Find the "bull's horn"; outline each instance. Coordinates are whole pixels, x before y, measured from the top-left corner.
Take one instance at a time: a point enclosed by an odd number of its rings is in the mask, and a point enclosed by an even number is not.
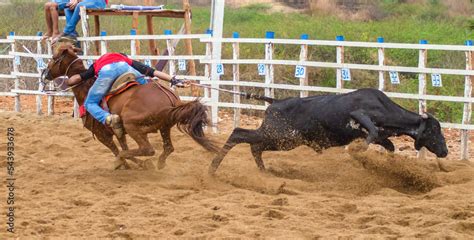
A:
[[[424,114],[421,114],[421,117],[424,119],[428,119],[428,115],[426,113],[422,113]]]

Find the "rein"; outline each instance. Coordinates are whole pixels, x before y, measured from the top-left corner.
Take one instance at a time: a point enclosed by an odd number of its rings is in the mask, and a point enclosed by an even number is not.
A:
[[[61,88],[64,84],[66,78],[68,78],[68,73],[72,65],[76,62],[82,60],[78,57],[75,58],[67,67],[65,73],[57,78],[62,77],[62,80],[59,86],[55,86],[53,87],[61,92],[65,92],[70,90],[74,88],[79,86],[85,82],[86,81],[82,81],[78,83],[63,90]],[[61,65],[62,61],[63,60],[65,56],[63,55],[62,57],[57,60],[53,63],[53,66],[58,63]],[[44,85],[44,75],[45,75],[49,72],[49,68],[46,72],[45,70],[42,75],[43,83]]]

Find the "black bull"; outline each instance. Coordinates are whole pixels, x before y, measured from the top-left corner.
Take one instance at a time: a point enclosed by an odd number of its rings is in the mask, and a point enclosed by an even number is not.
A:
[[[290,150],[302,145],[307,145],[318,152],[329,147],[345,145],[358,138],[365,138],[367,143],[379,144],[389,151],[393,152],[395,148],[393,144],[388,138],[392,136],[407,135],[415,139],[415,150],[425,147],[439,157],[447,157],[448,151],[445,140],[441,130],[440,123],[432,116],[428,114],[420,115],[404,109],[392,101],[381,91],[374,89],[361,89],[347,94],[315,96],[304,98],[290,98],[282,100],[276,100],[267,108],[263,122],[259,129],[253,130],[238,128],[234,129],[223,148],[214,159],[209,169],[210,174],[215,172],[228,151],[238,144],[243,143],[249,143],[257,165],[261,170],[265,169],[262,159],[262,152],[269,151]]]

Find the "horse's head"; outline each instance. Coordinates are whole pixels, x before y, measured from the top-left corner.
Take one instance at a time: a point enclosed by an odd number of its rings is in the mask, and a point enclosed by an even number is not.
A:
[[[439,121],[430,114],[425,113],[421,115],[421,120],[417,135],[415,142],[415,149],[419,151],[422,147],[426,147],[429,151],[434,153],[438,157],[447,157],[448,151],[444,136],[443,135]]]
[[[42,74],[44,78],[51,81],[61,76],[66,76],[71,73],[71,67],[75,61],[76,62],[78,58],[77,53],[81,49],[75,48],[72,44],[66,43],[58,46],[54,52],[52,59],[48,64],[47,68],[43,72]]]

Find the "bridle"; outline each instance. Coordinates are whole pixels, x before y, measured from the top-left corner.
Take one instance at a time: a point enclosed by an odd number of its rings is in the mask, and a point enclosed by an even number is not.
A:
[[[59,91],[65,92],[70,90],[84,83],[84,81],[82,81],[78,83],[63,90],[61,88],[64,84],[66,78],[68,78],[68,73],[72,65],[76,62],[82,60],[78,57],[76,57],[67,67],[65,73],[61,76],[57,77],[57,78],[61,77],[62,79],[61,84],[60,82],[59,86],[54,86],[55,89],[59,89]],[[51,68],[57,64],[59,63],[59,69],[61,66],[62,62],[64,59],[66,55],[63,54],[62,56],[54,61],[51,67]],[[41,76],[41,80],[44,87],[45,85],[45,75],[46,77],[49,73],[49,68],[47,68],[42,72]]]

